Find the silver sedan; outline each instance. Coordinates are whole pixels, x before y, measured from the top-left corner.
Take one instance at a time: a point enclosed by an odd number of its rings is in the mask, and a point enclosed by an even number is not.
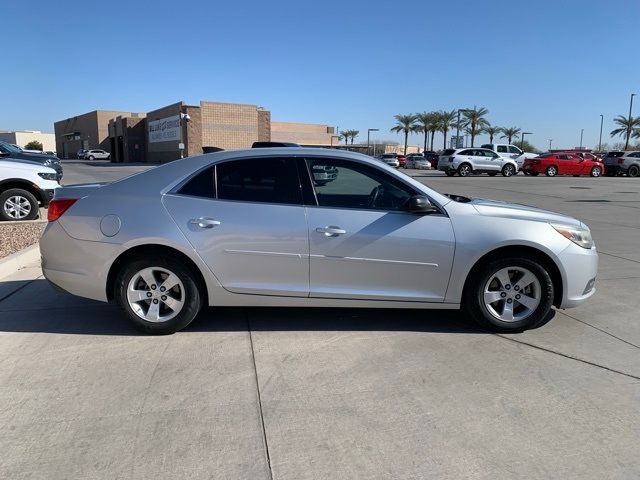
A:
[[[49,221],[40,242],[44,275],[52,284],[72,294],[101,301],[117,301],[136,326],[149,333],[170,333],[186,327],[204,306],[374,307],[379,308],[463,309],[482,326],[501,331],[520,331],[544,323],[551,315],[551,307],[570,308],[594,295],[598,256],[588,228],[582,222],[566,216],[520,205],[441,194],[390,167],[361,154],[320,149],[275,148],[219,152],[172,162],[111,184],[66,186],[57,190],[49,211]],[[332,181],[317,178],[316,172],[332,172]]]

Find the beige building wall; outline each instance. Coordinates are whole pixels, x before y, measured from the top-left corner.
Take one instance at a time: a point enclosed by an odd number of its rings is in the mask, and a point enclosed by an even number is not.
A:
[[[324,124],[312,124],[289,122],[275,122],[271,121],[271,141],[278,142],[291,142],[298,143],[302,145],[331,145],[331,136],[334,135],[335,128]]]
[[[201,101],[200,106],[202,137],[202,145],[230,149],[250,148],[252,144],[260,138],[259,118],[259,110],[256,105],[246,104],[237,104]]]
[[[44,151],[56,151],[55,133],[43,133],[39,131],[30,131],[26,130],[24,131],[0,131],[0,141],[4,141],[10,143],[18,145],[24,148],[26,144],[32,141],[37,141],[41,143]]]

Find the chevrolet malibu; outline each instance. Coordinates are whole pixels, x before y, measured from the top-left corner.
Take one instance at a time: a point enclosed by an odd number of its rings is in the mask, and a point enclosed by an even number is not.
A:
[[[598,256],[589,230],[582,222],[567,216],[520,205],[441,194],[386,165],[362,154],[321,149],[274,148],[219,152],[172,162],[110,184],[75,185],[58,188],[49,209],[49,222],[40,241],[44,276],[55,286],[80,297],[119,303],[136,327],[153,334],[171,333],[186,327],[204,306],[357,307],[433,309],[463,309],[485,328],[513,332],[535,327],[551,317],[551,307],[570,308],[594,295]],[[332,182],[318,181],[314,172],[330,171],[336,174]]]

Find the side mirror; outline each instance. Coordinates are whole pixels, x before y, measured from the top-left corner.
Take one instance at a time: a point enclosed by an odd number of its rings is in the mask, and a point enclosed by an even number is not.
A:
[[[427,197],[422,195],[417,195],[412,197],[407,201],[406,208],[408,212],[419,214],[427,214],[436,213],[439,211],[437,207],[433,205]]]

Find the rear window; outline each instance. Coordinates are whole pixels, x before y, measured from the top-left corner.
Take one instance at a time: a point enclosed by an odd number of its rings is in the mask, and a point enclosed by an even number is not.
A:
[[[624,154],[624,152],[608,152],[605,156],[605,158],[618,158],[623,156]]]

